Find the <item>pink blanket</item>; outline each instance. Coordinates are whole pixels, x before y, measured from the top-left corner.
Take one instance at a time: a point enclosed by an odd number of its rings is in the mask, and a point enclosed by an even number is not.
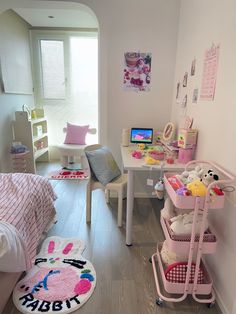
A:
[[[55,215],[54,203],[56,196],[51,185],[48,180],[48,179],[37,175],[29,174],[13,173],[15,174],[0,174],[0,222],[4,221],[11,224],[16,228],[24,243],[27,262],[27,268],[31,267],[36,255],[36,250],[41,236],[46,227]]]

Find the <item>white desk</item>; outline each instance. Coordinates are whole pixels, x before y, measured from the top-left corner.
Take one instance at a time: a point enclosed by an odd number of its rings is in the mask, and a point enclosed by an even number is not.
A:
[[[149,166],[145,164],[143,159],[137,159],[131,156],[131,151],[135,150],[135,146],[130,146],[128,147],[121,147],[121,152],[124,170],[127,170],[128,174],[127,195],[127,206],[126,229],[126,245],[132,245],[132,222],[133,214],[134,192],[134,171],[147,171],[150,167],[154,170],[161,171],[161,165]],[[173,164],[167,164],[166,161],[163,161],[163,171],[179,171],[184,170],[185,166],[184,164],[180,164],[176,162]]]

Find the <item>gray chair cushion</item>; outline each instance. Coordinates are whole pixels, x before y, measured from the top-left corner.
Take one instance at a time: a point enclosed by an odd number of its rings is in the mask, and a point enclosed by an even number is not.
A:
[[[121,172],[119,168],[110,151],[105,146],[98,149],[90,151],[85,151],[90,167],[97,180],[105,186],[107,184],[113,180],[121,175]]]

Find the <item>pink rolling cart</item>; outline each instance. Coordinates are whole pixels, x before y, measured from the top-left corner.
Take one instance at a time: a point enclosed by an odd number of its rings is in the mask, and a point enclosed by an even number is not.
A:
[[[191,235],[183,236],[177,236],[172,233],[168,222],[161,216],[161,225],[166,239],[166,243],[169,249],[173,251],[177,254],[186,254],[189,259],[185,262],[181,262],[168,266],[165,270],[161,256],[162,243],[157,243],[157,251],[152,255],[151,259],[158,298],[156,300],[157,305],[161,305],[163,301],[176,302],[182,302],[190,293],[195,301],[206,304],[210,307],[214,305],[215,297],[212,280],[203,262],[202,257],[203,254],[212,254],[216,251],[217,240],[214,234],[209,230],[204,233],[204,227],[207,217],[209,209],[219,209],[224,207],[224,201],[225,195],[211,195],[210,191],[215,186],[221,187],[225,185],[231,185],[236,183],[236,177],[232,175],[220,166],[215,163],[208,161],[198,161],[194,160],[186,164],[185,171],[198,164],[217,170],[221,179],[209,184],[205,197],[198,197],[177,195],[168,180],[169,177],[175,175],[172,173],[165,173],[164,178],[165,188],[175,207],[181,209],[194,209],[194,214]],[[202,221],[199,235],[195,232],[198,210],[202,210]],[[166,294],[175,294],[175,297],[166,296]],[[196,262],[193,263],[193,256],[196,256]]]

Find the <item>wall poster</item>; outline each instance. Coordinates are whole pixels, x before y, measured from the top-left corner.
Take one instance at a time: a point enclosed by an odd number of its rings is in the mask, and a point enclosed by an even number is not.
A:
[[[126,52],[124,55],[124,77],[123,84],[124,90],[143,91],[149,91],[150,89],[151,75],[151,60],[152,56],[151,53],[130,52]]]
[[[220,48],[218,44],[218,46],[212,45],[212,47],[205,52],[203,70],[202,80],[201,87],[200,100],[207,100],[211,101],[214,100],[216,82],[218,65],[219,59],[219,50]]]

